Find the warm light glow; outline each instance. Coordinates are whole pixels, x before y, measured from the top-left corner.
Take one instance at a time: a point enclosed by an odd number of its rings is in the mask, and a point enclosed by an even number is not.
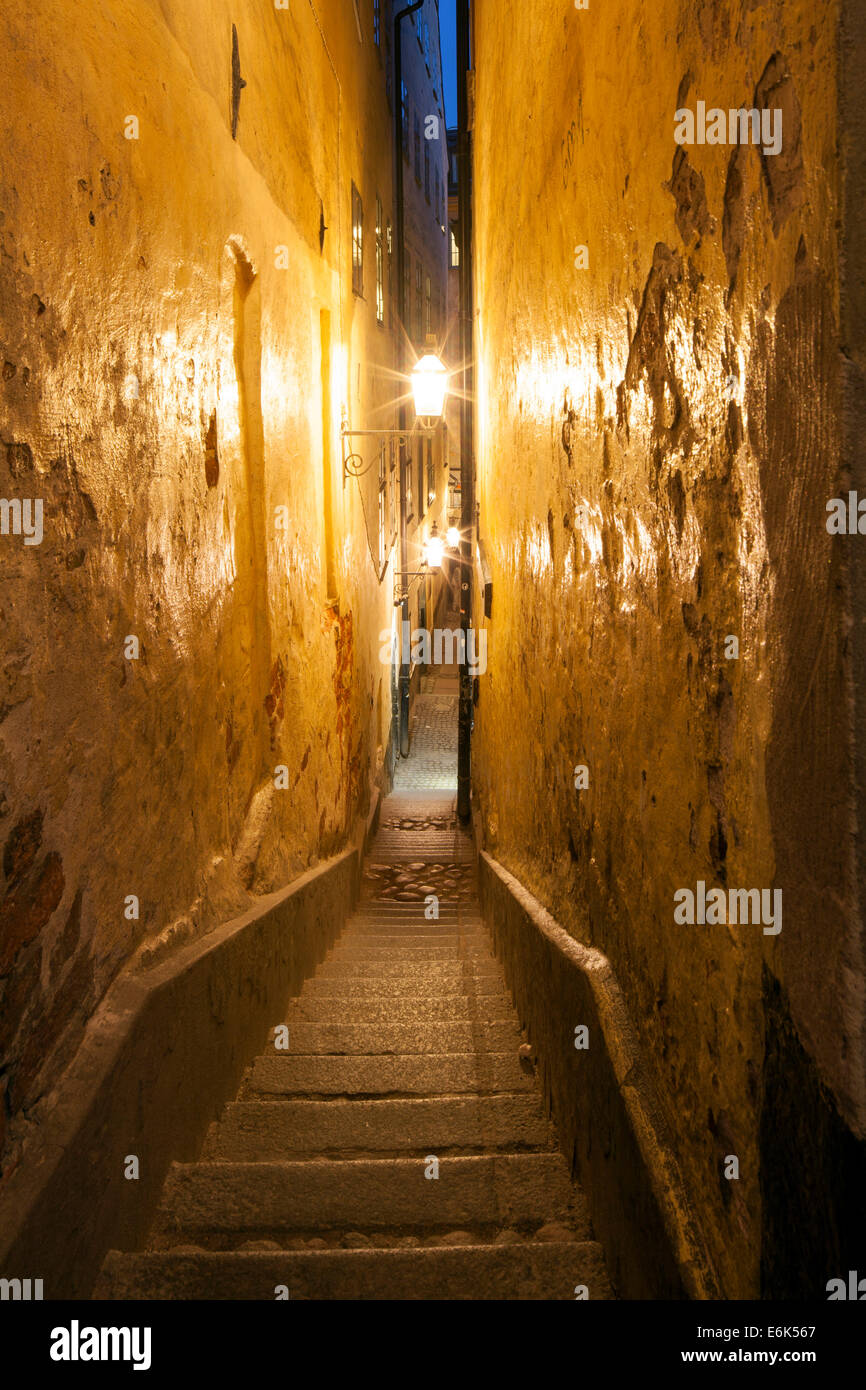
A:
[[[448,372],[438,357],[429,353],[418,361],[412,373],[412,387],[417,416],[428,418],[440,418],[443,413],[447,388]]]
[[[428,539],[425,546],[425,557],[428,567],[432,569],[441,568],[444,557],[444,544],[441,538],[435,532]]]
[[[446,538],[448,546],[452,549],[456,549],[460,546],[461,538],[460,532],[458,528],[452,526],[448,529]]]

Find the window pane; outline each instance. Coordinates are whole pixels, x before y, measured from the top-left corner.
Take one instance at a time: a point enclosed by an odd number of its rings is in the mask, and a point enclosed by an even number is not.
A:
[[[376,311],[378,323],[384,324],[384,235],[382,206],[381,199],[377,196],[376,249]]]
[[[353,292],[359,295],[363,295],[363,210],[361,197],[356,186],[352,182],[352,272]]]

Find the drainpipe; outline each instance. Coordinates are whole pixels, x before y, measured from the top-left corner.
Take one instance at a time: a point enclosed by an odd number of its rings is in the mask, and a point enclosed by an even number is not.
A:
[[[404,239],[404,200],[402,62],[402,21],[422,7],[424,0],[416,0],[395,14],[394,21],[395,86],[394,92],[396,155],[395,217],[396,221],[398,322],[403,329],[399,350],[403,360],[398,362],[398,368],[408,365],[405,360],[405,343],[410,340],[409,326],[403,322],[405,260]],[[399,739],[401,756],[407,757],[409,753],[410,654],[406,635],[410,620],[408,587],[401,608],[399,700]],[[403,577],[408,571],[408,536],[406,506],[407,450],[402,440],[399,446],[400,511],[400,564]],[[406,405],[401,404],[399,414],[399,429],[406,430]]]
[[[461,457],[461,628],[466,659],[460,669],[458,744],[458,817],[465,824],[471,817],[471,736],[473,715],[472,680],[468,667],[469,633],[471,625],[472,575],[475,519],[474,492],[473,400],[474,396],[473,341],[471,169],[468,100],[468,83],[471,64],[470,29],[470,0],[457,0],[458,140],[460,295],[459,320],[459,349],[462,372],[460,411]]]

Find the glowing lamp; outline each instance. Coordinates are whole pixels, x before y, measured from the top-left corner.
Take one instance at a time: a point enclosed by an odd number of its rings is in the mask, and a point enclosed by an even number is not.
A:
[[[432,354],[427,354],[418,361],[411,375],[412,387],[416,412],[419,417],[433,419],[440,418],[443,414],[447,390],[448,372],[438,357]]]
[[[441,568],[444,557],[444,543],[438,535],[436,524],[434,523],[431,534],[425,545],[425,560],[428,567],[432,569]]]

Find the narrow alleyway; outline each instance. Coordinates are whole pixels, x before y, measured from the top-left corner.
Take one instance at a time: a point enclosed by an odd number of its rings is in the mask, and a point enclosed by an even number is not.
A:
[[[172,1318],[199,1379],[199,1342],[166,1300],[601,1299],[582,1327],[641,1369],[661,1304],[709,1304],[688,1337],[739,1318],[744,1344],[761,1341],[742,1306],[866,1301],[866,558],[866,238],[858,211],[866,188],[866,1],[662,0],[639,13],[583,0],[304,0],[239,6],[224,0],[84,0],[76,25],[62,0],[0,10],[0,577],[0,1303],[78,1304],[140,1298],[162,1372]],[[670,1333],[671,1365],[696,1348]]]
[[[285,1027],[250,1067],[237,1098],[212,1128],[199,1163],[172,1166],[146,1253],[110,1253],[96,1297],[263,1299],[283,1285],[292,1299],[562,1299],[611,1297],[603,1253],[593,1235],[584,1197],[573,1184],[542,1105],[531,1057],[521,1056],[525,1041],[479,909],[472,839],[456,816],[456,671],[432,669],[416,702],[412,753],[399,772],[399,791],[385,800],[367,863],[359,906],[338,943],[287,1010]]]

